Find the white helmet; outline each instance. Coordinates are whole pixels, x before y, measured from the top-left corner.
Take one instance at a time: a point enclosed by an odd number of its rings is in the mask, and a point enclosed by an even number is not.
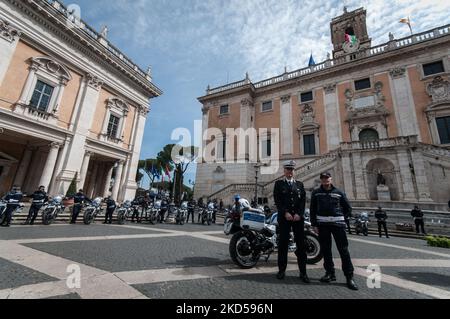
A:
[[[251,206],[248,200],[241,198],[239,201],[239,202],[241,206],[241,208],[245,208],[247,209],[251,208]]]
[[[98,197],[99,198],[95,198],[93,202],[95,205],[101,205],[102,201],[102,198]]]
[[[59,204],[61,203],[63,199],[62,196],[57,196],[53,198],[53,200],[54,202]]]

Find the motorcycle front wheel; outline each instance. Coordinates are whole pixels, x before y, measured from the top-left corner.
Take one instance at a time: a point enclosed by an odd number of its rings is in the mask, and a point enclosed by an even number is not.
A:
[[[44,211],[42,215],[42,219],[43,225],[51,225],[51,224],[53,220],[51,214],[51,212],[46,212]]]
[[[158,218],[156,214],[152,213],[150,214],[150,218],[149,220],[152,225],[155,225],[157,222]]]
[[[90,225],[92,222],[92,213],[90,212],[85,212],[83,219],[85,225]]]
[[[322,253],[318,235],[314,233],[310,232],[306,232],[305,237],[305,245],[307,256],[307,264],[312,265],[319,263],[323,258],[323,254]]]
[[[6,218],[6,214],[3,212],[1,213],[0,214],[0,224],[3,224],[4,223]]]
[[[249,269],[254,268],[257,264],[262,254],[255,255],[251,245],[253,234],[246,232],[241,231],[233,235],[233,236],[230,242],[229,249],[230,255],[234,263],[238,266],[243,269]]]
[[[117,217],[118,224],[120,225],[124,225],[126,220],[126,217],[124,213],[119,213]]]

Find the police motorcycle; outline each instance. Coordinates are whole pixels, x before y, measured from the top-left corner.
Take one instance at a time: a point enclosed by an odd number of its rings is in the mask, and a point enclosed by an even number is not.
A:
[[[177,225],[184,225],[186,221],[188,209],[188,203],[187,201],[183,201],[177,211],[177,214],[175,219]]]
[[[357,236],[358,235],[361,233],[365,236],[368,236],[369,228],[369,214],[366,212],[362,212],[361,214],[357,215],[357,216],[354,220],[354,225]]]
[[[0,224],[3,224],[6,218],[6,212],[8,201],[2,200],[0,200]],[[21,214],[24,208],[24,204],[20,203],[19,203],[17,207],[12,213],[12,217],[14,217],[15,214]]]
[[[103,210],[101,206],[103,199],[99,197],[100,198],[95,198],[92,202],[85,207],[84,212],[83,220],[85,225],[90,225],[93,221],[94,223],[96,218]]]
[[[45,225],[50,225],[57,219],[58,215],[62,214],[65,210],[65,206],[63,204],[63,196],[57,196],[53,198],[42,208],[42,223]]]
[[[157,212],[158,210],[157,218],[156,222],[163,223],[167,218],[169,214],[170,207],[168,197],[164,196],[154,202],[156,207],[157,205]]]
[[[279,240],[278,213],[271,213],[269,209],[256,208],[251,208],[250,203],[245,199],[239,199],[240,207],[234,207],[225,218],[224,233],[227,235],[232,235],[229,246],[230,256],[235,264],[244,269],[250,269],[255,267],[263,255],[267,263],[271,256],[278,249]],[[308,264],[318,264],[323,258],[318,236],[314,231],[309,220],[309,215],[305,215],[305,244]],[[296,245],[292,233],[289,245],[289,251],[296,252]]]
[[[208,226],[212,224],[213,219],[213,215],[215,208],[215,206],[213,202],[209,202],[206,208],[203,208],[201,216],[201,221],[203,225],[204,225],[206,222]]]
[[[131,201],[130,200],[126,200],[122,205],[121,204],[117,210],[117,220],[119,225],[124,225],[127,219],[133,212],[133,206]]]

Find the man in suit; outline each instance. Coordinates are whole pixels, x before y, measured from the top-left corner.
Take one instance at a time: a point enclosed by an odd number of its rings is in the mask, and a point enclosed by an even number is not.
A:
[[[276,182],[274,190],[274,198],[278,211],[278,220],[280,235],[280,240],[278,250],[278,262],[279,272],[276,277],[282,281],[285,277],[285,273],[287,268],[288,254],[288,249],[291,231],[293,231],[297,248],[296,254],[298,265],[300,272],[300,279],[305,283],[311,283],[307,275],[306,265],[307,263],[307,256],[305,246],[304,219],[306,199],[306,194],[303,183],[294,179],[294,170],[297,164],[293,161],[284,162],[284,179]]]

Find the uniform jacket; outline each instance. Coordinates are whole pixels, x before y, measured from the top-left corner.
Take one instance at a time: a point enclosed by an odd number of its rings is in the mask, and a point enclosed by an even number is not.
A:
[[[278,220],[281,221],[287,220],[285,218],[285,214],[289,213],[293,215],[298,215],[303,217],[305,212],[306,198],[306,194],[303,183],[299,181],[293,181],[292,186],[290,186],[286,179],[275,182],[274,191],[274,197],[275,203],[277,207],[278,213]]]
[[[375,218],[380,221],[384,221],[388,218],[387,215],[386,211],[382,210],[378,210],[376,211],[375,212]]]
[[[311,205],[310,212],[311,222],[313,226],[326,225],[335,225],[345,227],[346,225],[345,220],[351,217],[352,208],[344,192],[341,191],[333,186],[330,190],[325,190],[321,185],[321,187],[313,191],[311,197]]]
[[[91,201],[88,197],[81,193],[77,193],[73,198],[74,199],[74,203],[77,204],[82,204],[86,202],[91,202]]]
[[[35,191],[31,197],[32,199],[32,205],[37,206],[41,206],[48,202],[48,196],[46,192],[38,191]]]
[[[108,199],[106,200],[107,210],[112,210],[116,208],[116,202],[112,199]]]
[[[8,206],[18,206],[20,203],[23,197],[23,194],[20,192],[13,193],[11,192],[4,197],[4,199],[7,203]]]
[[[415,218],[416,219],[423,219],[424,214],[423,214],[422,210],[418,209],[415,209],[411,211],[411,216]]]

